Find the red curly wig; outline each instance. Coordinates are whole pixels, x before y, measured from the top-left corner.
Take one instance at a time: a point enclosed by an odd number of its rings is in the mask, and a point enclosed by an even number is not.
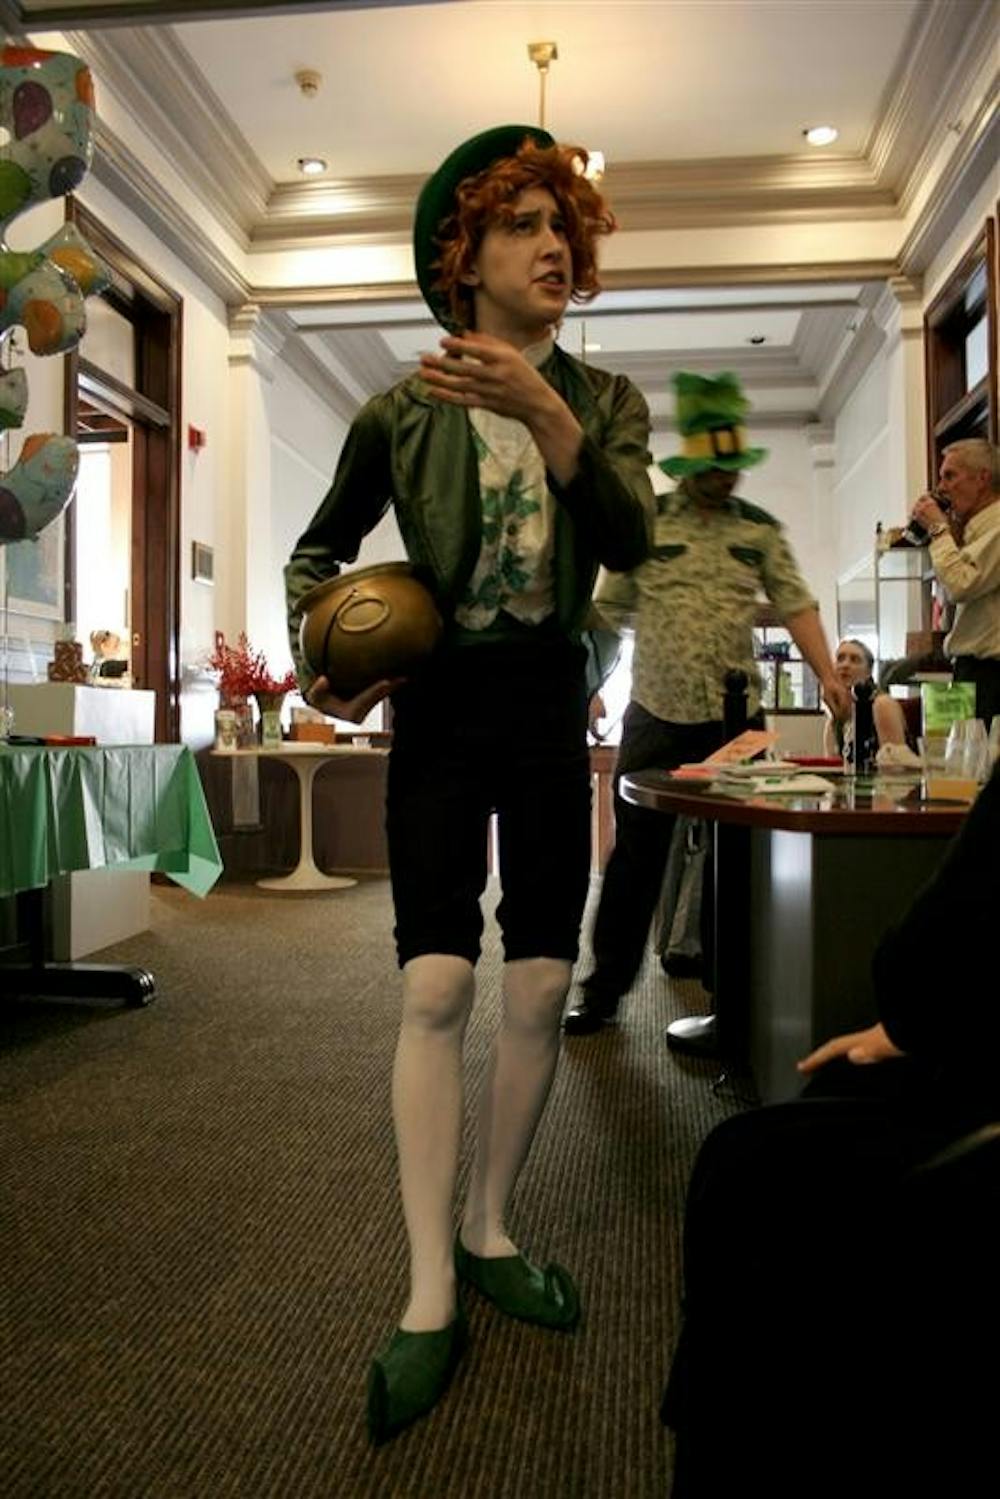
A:
[[[513,156],[503,158],[479,174],[465,179],[457,189],[455,211],[442,220],[434,240],[441,253],[431,267],[439,273],[433,287],[447,297],[455,324],[467,329],[473,327],[473,292],[460,278],[471,271],[486,231],[494,223],[510,225],[515,218],[514,205],[525,189],[544,188],[551,192],[563,217],[572,264],[572,302],[588,303],[601,289],[597,276],[596,237],[612,233],[618,224],[601,194],[582,174],[588,155],[582,147],[557,145],[541,148],[528,136]]]

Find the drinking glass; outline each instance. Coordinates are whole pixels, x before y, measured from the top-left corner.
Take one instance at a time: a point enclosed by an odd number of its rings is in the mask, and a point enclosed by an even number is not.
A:
[[[988,771],[1000,760],[1000,713],[993,716],[987,739]]]
[[[945,770],[948,739],[945,734],[929,734],[918,739],[918,749],[925,774],[943,775]]]
[[[958,720],[952,725],[947,738],[945,761],[947,774],[976,781],[985,781],[989,762],[988,737],[984,721],[980,719]]]

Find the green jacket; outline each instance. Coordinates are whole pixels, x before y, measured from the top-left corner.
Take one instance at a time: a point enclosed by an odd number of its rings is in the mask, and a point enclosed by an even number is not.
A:
[[[475,568],[481,546],[481,507],[477,460],[465,409],[436,401],[416,374],[366,403],[351,426],[330,490],[295,547],[285,571],[290,643],[301,686],[306,689],[312,679],[299,648],[300,600],[306,590],[340,572],[340,564],[355,562],[362,542],[392,503],[409,560],[429,568],[447,621]],[[585,365],[557,347],[539,370],[575,413],[585,433],[577,473],[565,487],[548,474],[548,486],[557,503],[553,562],[556,622],[570,637],[584,627],[599,564],[615,572],[637,566],[648,553],[654,502],[647,471],[649,418],[646,402],[629,380]]]

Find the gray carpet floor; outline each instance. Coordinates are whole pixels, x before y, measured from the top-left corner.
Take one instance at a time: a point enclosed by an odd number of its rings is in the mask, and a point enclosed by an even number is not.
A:
[[[160,997],[147,1010],[6,1001],[0,1009],[0,1292],[0,1487],[7,1499],[272,1499],[664,1499],[670,1486],[670,1439],[657,1420],[660,1393],[677,1330],[683,1191],[697,1147],[712,1125],[741,1106],[710,1064],[671,1057],[662,1040],[667,1020],[707,1006],[697,983],[668,983],[651,956],[617,1027],[565,1042],[550,1103],[512,1208],[510,1229],[527,1249],[570,1266],[584,1296],[584,1325],[569,1337],[513,1323],[468,1293],[471,1347],[446,1398],[431,1416],[378,1452],[365,1442],[362,1411],[368,1358],[391,1331],[404,1297],[406,1254],[395,1180],[388,1083],[399,1007],[388,883],[374,878],[336,895],[276,895],[229,883],[201,902],[170,887],[153,888],[153,929],[107,954],[154,969]],[[489,922],[467,1052],[469,1116],[497,1017],[501,961],[495,927]]]

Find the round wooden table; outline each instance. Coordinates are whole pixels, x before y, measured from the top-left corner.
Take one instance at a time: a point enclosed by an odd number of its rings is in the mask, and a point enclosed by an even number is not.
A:
[[[756,795],[749,783],[729,786],[649,770],[624,776],[619,784],[623,799],[654,812],[688,815],[712,823],[715,849],[714,1016],[678,1022],[681,1049],[698,1049],[698,1036],[714,1029],[718,1055],[748,1061],[761,1099],[768,1102],[793,1096],[801,1086],[794,1062],[831,1035],[869,1025],[877,1018],[869,965],[880,935],[900,916],[937,865],[968,810],[964,804],[926,800],[921,777],[830,777],[828,790]]]

